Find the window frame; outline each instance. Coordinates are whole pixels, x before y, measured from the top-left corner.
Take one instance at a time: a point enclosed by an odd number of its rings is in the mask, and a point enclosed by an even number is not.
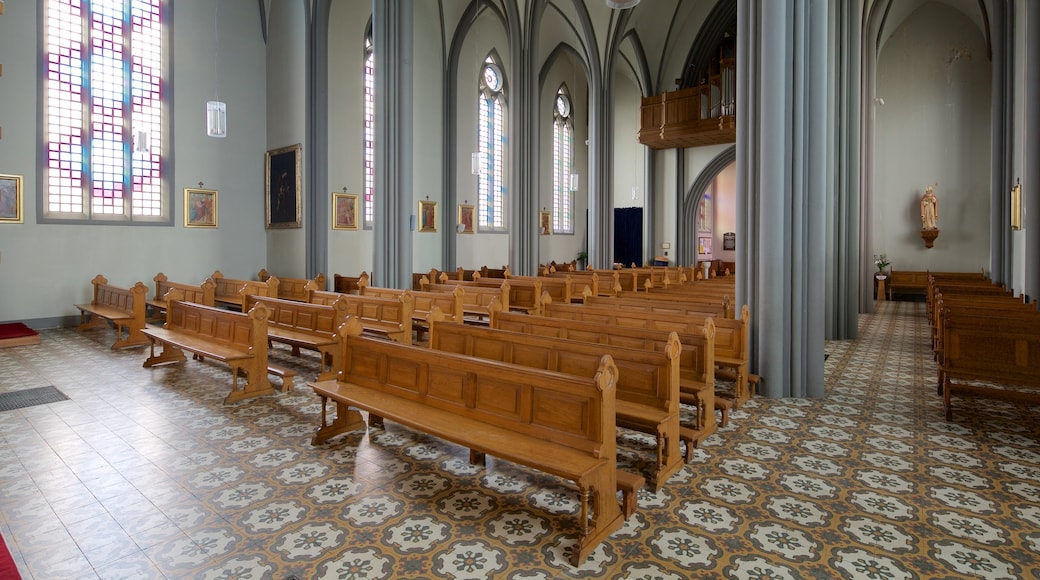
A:
[[[506,174],[506,107],[507,81],[497,57],[490,53],[482,62],[478,72],[477,115],[477,148],[479,157],[489,171],[478,175],[476,212],[478,233],[509,233]],[[490,103],[497,117],[490,122],[497,130],[497,135],[488,135],[492,140],[492,149],[487,148],[489,144],[482,138],[485,111]],[[488,85],[486,73],[489,69],[495,72],[498,83],[497,88]],[[497,188],[499,193],[486,193],[484,187],[493,190]],[[494,201],[488,202],[486,196],[491,196]]]
[[[134,213],[134,190],[135,140],[133,119],[134,95],[132,63],[136,54],[130,44],[133,15],[133,0],[123,0],[125,54],[121,61],[126,76],[121,94],[122,104],[126,111],[123,117],[122,137],[120,141],[109,141],[123,147],[123,212],[109,214],[95,212],[91,178],[95,171],[90,158],[91,106],[89,93],[91,82],[89,76],[94,60],[90,52],[91,15],[95,6],[93,0],[81,0],[82,39],[80,51],[84,77],[79,86],[85,95],[80,101],[83,114],[81,125],[83,148],[88,159],[82,163],[82,212],[50,211],[51,196],[50,185],[51,174],[49,106],[50,60],[48,27],[50,7],[55,0],[45,0],[38,3],[39,41],[37,53],[39,75],[37,81],[39,137],[37,171],[39,187],[36,197],[38,224],[150,226],[174,226],[175,205],[172,183],[172,88],[172,22],[170,0],[157,0],[159,31],[159,137],[151,140],[159,146],[158,215],[138,215]]]
[[[575,191],[571,190],[571,177],[574,173],[574,104],[565,85],[561,85],[553,100],[553,177],[552,222],[554,234],[574,235],[574,205]],[[559,156],[561,145],[567,148],[566,168],[562,167]],[[558,104],[564,98],[566,111],[561,113]],[[561,128],[566,129],[563,132],[567,142],[563,145],[559,142],[561,138]]]

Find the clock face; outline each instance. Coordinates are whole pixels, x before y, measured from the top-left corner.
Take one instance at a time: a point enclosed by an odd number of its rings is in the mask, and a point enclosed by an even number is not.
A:
[[[488,88],[493,91],[498,91],[501,87],[501,80],[497,69],[491,65],[487,65],[484,70],[484,76],[485,82]]]
[[[557,110],[561,116],[565,117],[569,116],[570,110],[570,104],[568,99],[563,95],[558,95],[556,101],[556,106]]]

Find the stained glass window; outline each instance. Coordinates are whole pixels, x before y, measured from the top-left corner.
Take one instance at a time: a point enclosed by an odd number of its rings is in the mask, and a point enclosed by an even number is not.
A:
[[[45,99],[44,108],[46,153],[44,220],[146,221],[169,221],[169,204],[164,198],[164,61],[163,0],[47,0],[45,19]]]
[[[485,61],[481,76],[480,89],[478,97],[478,150],[479,154],[478,197],[478,230],[483,231],[506,231],[506,225],[504,212],[505,200],[505,185],[503,171],[505,155],[504,115],[503,106],[504,97],[502,73],[494,58],[489,56]]]
[[[573,124],[571,116],[571,102],[564,86],[557,93],[554,110],[553,136],[553,209],[552,216],[554,233],[574,233],[573,222],[574,188],[576,184],[572,184],[573,157]]]

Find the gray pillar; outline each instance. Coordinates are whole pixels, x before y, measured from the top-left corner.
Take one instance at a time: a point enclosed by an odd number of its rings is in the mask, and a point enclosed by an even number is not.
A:
[[[307,130],[304,160],[306,165],[306,229],[306,277],[313,278],[319,273],[326,273],[328,261],[328,240],[330,203],[328,197],[328,27],[330,7],[330,0],[317,0],[311,7],[308,24],[307,65],[307,103],[306,112]]]
[[[738,236],[748,241],[742,256],[747,267],[738,269],[737,298],[750,306],[752,319],[751,338],[752,371],[761,375],[766,396],[823,396],[824,388],[823,372],[825,228],[827,185],[827,116],[821,113],[827,108],[827,0],[738,0],[738,37],[744,53],[738,56],[738,98],[745,121],[738,143],[738,205]]]
[[[375,80],[375,116],[376,120],[375,151],[375,253],[373,271],[377,285],[396,288],[411,288],[412,248],[413,153],[412,148],[414,84],[413,71],[413,0],[373,0],[373,39],[376,70],[380,71]]]
[[[991,155],[990,262],[990,274],[993,279],[1011,285],[1012,262],[1009,189],[1014,182],[1012,170],[1014,95],[1014,68],[1013,7],[1011,1],[995,0],[990,21],[992,34]]]
[[[826,323],[826,339],[853,339],[858,336],[859,290],[862,281],[859,249],[860,227],[860,115],[862,82],[860,76],[862,12],[858,2],[844,0],[833,4],[833,12],[829,15],[832,29],[829,53],[832,59],[827,66],[834,78],[828,92],[828,119],[831,124],[829,152],[831,160],[827,180],[833,195],[827,199],[827,238],[832,251],[828,253],[826,270],[827,296],[825,309]]]
[[[1024,90],[1025,94],[1024,113],[1025,121],[1023,129],[1023,170],[1021,178],[1023,201],[1023,226],[1026,240],[1025,247],[1025,274],[1023,291],[1033,298],[1040,296],[1040,88],[1040,36],[1040,3],[1031,1],[1024,2],[1025,66]]]

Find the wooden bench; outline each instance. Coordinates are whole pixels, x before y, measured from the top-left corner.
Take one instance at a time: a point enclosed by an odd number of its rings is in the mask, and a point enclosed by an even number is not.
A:
[[[248,295],[244,304],[247,311],[257,304],[262,304],[270,310],[267,326],[268,340],[289,345],[293,355],[298,356],[301,348],[319,352],[320,368],[317,380],[335,379],[340,369],[337,328],[344,322],[350,308],[345,299],[337,300],[332,305],[325,305]],[[292,391],[291,377],[285,386]]]
[[[431,315],[430,328],[430,349],[591,378],[598,372],[602,355],[610,355],[618,369],[616,388],[616,426],[651,434],[656,439],[656,456],[649,480],[655,491],[659,491],[673,474],[682,469],[683,461],[679,432],[679,356],[682,346],[673,332],[664,351],[646,350],[577,341],[447,322],[438,322]]]
[[[322,401],[321,424],[312,442],[318,444],[338,434],[366,427],[361,415],[350,406],[369,412],[369,425],[381,425],[384,418],[469,448],[471,461],[482,462],[485,453],[574,482],[578,490],[580,533],[569,562],[578,567],[599,543],[621,527],[624,518],[616,496],[615,388],[618,372],[609,355],[602,357],[598,372],[590,378],[517,366],[358,336],[361,324],[350,316],[341,329],[343,370],[338,381],[324,381],[310,384]],[[330,423],[325,412],[329,398],[336,402],[336,419]]]
[[[266,282],[225,278],[218,269],[210,278],[216,283],[214,299],[216,305],[241,310],[244,296],[251,295],[271,297],[277,297],[279,281],[277,277],[271,277]]]
[[[360,292],[362,296],[371,296],[390,299],[400,299],[406,292],[410,295],[412,302],[412,327],[415,333],[415,340],[422,343],[427,327],[427,319],[436,307],[447,320],[460,323],[464,322],[463,288],[458,288],[451,293],[439,292],[431,292],[404,290],[366,286],[362,286]]]
[[[710,300],[698,300],[694,301],[678,300],[657,300],[644,297],[638,298],[627,295],[630,297],[599,297],[588,294],[584,298],[584,304],[595,307],[614,308],[622,310],[636,310],[668,313],[686,316],[693,315],[698,316],[727,317],[727,306],[723,303]]]
[[[361,286],[370,284],[370,277],[366,272],[362,272],[359,276],[345,276],[338,274],[334,274],[334,283],[331,291],[348,294],[359,294]],[[324,287],[319,287],[318,290],[324,290]]]
[[[228,404],[254,397],[273,394],[274,390],[269,381],[267,327],[269,311],[263,304],[257,304],[248,314],[175,300],[168,303],[166,323],[161,327],[149,327],[142,331],[151,340],[150,355],[142,365],[147,368],[162,364],[186,361],[184,350],[192,352],[198,361],[208,357],[231,366],[233,382],[231,391],[223,401]],[[161,353],[155,354],[156,343],[163,345]],[[245,376],[245,384],[239,388],[239,376]]]
[[[713,322],[707,321],[701,332],[675,332],[682,347],[679,358],[680,374],[680,402],[697,407],[696,417],[694,426],[680,425],[680,439],[686,444],[685,459],[688,463],[692,458],[693,448],[717,430],[715,411],[720,410],[722,414],[722,426],[726,425],[729,405],[719,404],[714,395],[714,349],[715,327]],[[666,351],[672,331],[625,327],[542,316],[532,316],[501,312],[492,317],[491,328],[558,338],[647,350]]]
[[[81,330],[107,326],[106,320],[112,322],[117,332],[116,342],[111,346],[114,349],[148,345],[148,339],[142,332],[146,324],[146,305],[148,288],[139,281],[130,288],[122,288],[110,285],[105,277],[99,274],[91,282],[93,289],[93,296],[90,304],[76,304],[75,306],[80,312],[80,323],[76,329]],[[124,327],[127,332],[126,338],[122,338]]]
[[[309,290],[310,294],[309,302],[314,304],[331,305],[342,298],[348,306],[347,314],[358,319],[366,333],[378,335],[397,342],[412,344],[412,317],[413,301],[411,293],[402,293],[400,297],[392,298],[358,295],[351,295],[314,289],[313,285]]]
[[[537,279],[532,279],[500,278],[482,278],[478,271],[473,280],[454,280],[445,278],[443,274],[439,284],[460,286],[464,289],[470,289],[475,288],[500,290],[504,284],[508,284],[508,305],[510,310],[536,314],[539,308],[539,301],[543,290],[541,281]]]
[[[919,271],[903,271],[892,267],[885,282],[889,300],[894,300],[895,296],[904,294],[924,296],[927,292],[929,276],[936,275],[946,278],[961,278],[967,280],[975,279],[980,280],[985,279],[984,269],[974,272],[941,272]]]
[[[210,278],[197,285],[171,282],[166,275],[160,272],[152,279],[155,283],[155,293],[153,298],[148,300],[146,304],[157,314],[161,313],[164,321],[167,304],[167,293],[174,289],[180,290],[179,300],[210,306],[215,306],[214,298],[216,285]]]
[[[701,332],[708,316],[680,315],[648,311],[622,310],[581,305],[549,303],[543,305],[543,316],[609,324],[625,327],[664,330],[674,330],[678,332]],[[722,318],[713,318],[716,329],[715,348],[716,379],[723,378],[734,382],[733,408],[737,408],[750,398],[749,348],[748,327],[750,323],[749,308],[745,304],[741,309],[741,317],[736,319]],[[720,398],[720,394],[716,390],[716,398]]]
[[[574,285],[571,278],[567,277],[560,278],[556,277],[540,276],[517,276],[510,274],[506,277],[512,286],[521,283],[529,285],[533,287],[540,287],[540,292],[537,298],[537,309],[540,310],[541,296],[547,293],[555,302],[562,303],[569,303],[573,301],[572,290]],[[540,312],[529,312],[537,315]],[[537,281],[538,286],[534,286]]]
[[[954,395],[968,399],[976,397],[992,398],[1030,404],[1040,403],[1040,348],[1040,314],[1004,317],[990,314],[980,316],[948,311],[944,312],[943,331],[943,354],[941,366],[943,397],[946,420],[952,420],[952,399]]]
[[[277,298],[296,301],[307,302],[309,295],[306,287],[308,283],[313,282],[318,288],[324,290],[328,281],[323,273],[319,273],[313,280],[302,278],[278,277]],[[266,282],[273,277],[266,269],[261,269],[258,273],[257,277],[259,281]]]
[[[510,303],[510,285],[507,279],[499,287],[488,287],[476,285],[461,286],[463,292],[462,297],[465,322],[469,323],[486,325],[490,316],[491,306],[495,302],[504,310],[508,310]],[[451,293],[460,286],[456,284],[434,284],[425,279],[421,281],[423,291]]]

